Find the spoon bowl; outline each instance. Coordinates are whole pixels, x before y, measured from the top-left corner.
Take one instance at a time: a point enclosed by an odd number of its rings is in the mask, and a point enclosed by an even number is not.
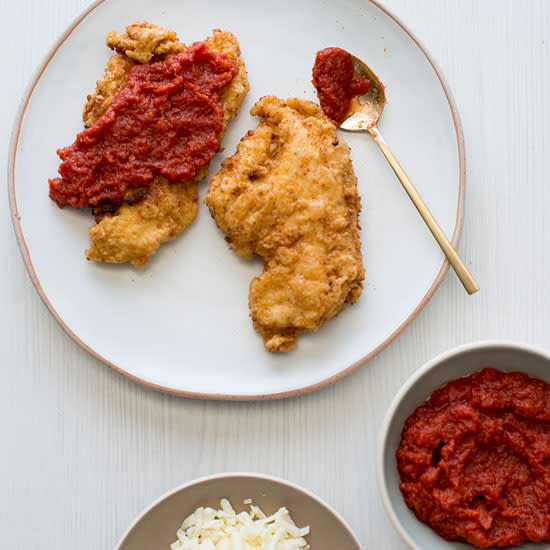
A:
[[[355,71],[369,80],[371,84],[367,93],[360,96],[355,96],[350,102],[346,118],[340,126],[343,129],[349,131],[362,131],[367,130],[376,125],[383,111],[386,102],[385,93],[385,87],[374,72],[364,63],[356,57],[352,55],[353,66]]]

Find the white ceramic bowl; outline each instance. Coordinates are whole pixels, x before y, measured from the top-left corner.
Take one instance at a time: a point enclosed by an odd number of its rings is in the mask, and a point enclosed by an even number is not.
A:
[[[184,519],[199,506],[209,506],[219,510],[219,502],[221,498],[228,498],[237,512],[250,509],[242,501],[250,497],[265,513],[274,513],[280,506],[285,506],[298,526],[310,525],[310,534],[305,538],[314,550],[361,550],[360,544],[346,523],[332,508],[308,491],[286,481],[265,475],[244,473],[229,473],[205,477],[190,482],[167,493],[143,511],[126,532],[117,546],[117,550],[143,550],[162,549],[169,550],[170,544],[176,540],[176,534]]]
[[[399,477],[395,455],[401,436],[402,428],[407,417],[431,395],[433,391],[448,381],[465,376],[489,366],[502,370],[520,371],[537,378],[550,382],[550,353],[527,345],[498,341],[488,341],[460,346],[442,354],[430,361],[413,374],[397,393],[390,406],[382,426],[378,444],[377,463],[377,478],[382,500],[387,513],[397,531],[409,547],[416,550],[447,550],[470,549],[475,548],[468,544],[448,542],[440,537],[426,525],[420,522],[406,505],[399,489]],[[516,548],[538,550],[550,550],[550,544],[526,544]]]

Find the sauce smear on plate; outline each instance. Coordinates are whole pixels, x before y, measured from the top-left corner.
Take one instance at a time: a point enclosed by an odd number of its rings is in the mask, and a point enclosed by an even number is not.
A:
[[[79,208],[89,205],[96,205],[105,200],[121,200],[128,188],[146,187],[158,173],[173,181],[188,181],[194,178],[200,169],[207,165],[217,151],[219,134],[222,129],[223,111],[219,95],[220,90],[227,85],[238,72],[238,65],[226,56],[212,51],[203,42],[196,42],[185,51],[165,60],[134,66],[131,70],[126,84],[113,100],[106,113],[90,127],[79,133],[73,144],[57,151],[62,161],[59,170],[60,177],[50,180],[50,197],[61,207],[68,205]]]
[[[313,69],[313,78],[312,82],[317,91],[322,110],[327,116],[339,125],[344,121],[349,107],[350,101],[353,97],[367,93],[371,84],[370,80],[359,74],[354,69],[352,56],[345,50],[335,47],[330,47],[317,52],[315,63]]]

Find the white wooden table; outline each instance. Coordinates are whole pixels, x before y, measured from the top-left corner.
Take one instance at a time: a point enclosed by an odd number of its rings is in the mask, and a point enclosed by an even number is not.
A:
[[[0,494],[0,547],[12,550],[65,549],[94,550],[112,548],[130,521],[148,503],[170,488],[201,475],[225,471],[255,471],[278,475],[300,484],[324,498],[346,518],[366,549],[397,550],[405,547],[387,519],[379,499],[375,476],[375,449],[379,426],[393,394],[413,371],[432,356],[455,345],[479,339],[500,338],[524,341],[550,348],[550,42],[550,1],[538,0],[385,0],[385,5],[412,29],[439,63],[453,91],[462,116],[467,154],[466,214],[460,252],[476,276],[482,291],[469,298],[451,272],[424,311],[393,345],[350,377],[317,393],[290,400],[261,403],[232,403],[197,401],[171,397],[141,387],[110,370],[78,347],[57,325],[39,299],[24,268],[12,230],[6,191],[0,195],[2,227],[0,242],[4,268],[0,269],[0,333],[2,381],[0,385]],[[2,28],[2,84],[0,92],[2,175],[5,179],[7,150],[12,121],[23,89],[46,50],[89,0],[0,0],[0,24]]]

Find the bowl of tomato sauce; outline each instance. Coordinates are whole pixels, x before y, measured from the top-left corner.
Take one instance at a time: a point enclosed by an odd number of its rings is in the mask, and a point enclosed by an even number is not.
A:
[[[387,513],[398,533],[410,548],[419,550],[489,548],[550,549],[550,352],[529,345],[498,341],[488,341],[464,345],[441,354],[416,371],[400,389],[390,405],[380,432],[377,457],[377,476],[381,497]]]

